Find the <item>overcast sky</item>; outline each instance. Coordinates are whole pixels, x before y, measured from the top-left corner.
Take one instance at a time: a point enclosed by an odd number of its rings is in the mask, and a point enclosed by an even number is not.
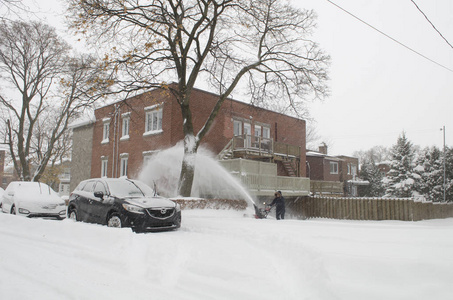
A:
[[[330,145],[329,153],[350,155],[357,150],[366,150],[376,145],[390,146],[394,144],[403,130],[413,143],[422,147],[435,145],[439,147],[443,146],[443,133],[439,128],[446,126],[446,145],[453,145],[453,72],[445,69],[405,48],[362,23],[330,3],[326,0],[294,0],[296,6],[315,10],[318,15],[318,27],[314,38],[326,52],[330,54],[332,61],[330,75],[331,96],[323,102],[310,105],[313,118],[318,132]],[[412,49],[448,68],[453,70],[453,50],[433,28],[418,10],[411,0],[332,0],[336,4]],[[448,41],[453,45],[453,0],[413,0]]]
[[[330,81],[331,95],[323,102],[310,103],[310,113],[315,121],[313,124],[321,138],[329,144],[329,154],[338,155],[351,155],[354,151],[365,150],[377,145],[391,147],[403,131],[413,143],[422,147],[435,145],[439,147],[443,146],[443,133],[439,128],[446,126],[446,145],[453,145],[453,70],[453,50],[433,28],[418,10],[411,0],[331,0],[336,4],[408,47],[444,66],[440,66],[428,60],[400,45],[352,17],[326,0],[293,0],[295,5],[302,8],[313,9],[318,13],[318,28],[313,38],[331,57]],[[453,0],[413,0],[449,42],[453,45]],[[42,10],[48,13],[38,15],[58,27],[59,32],[63,34],[67,32],[62,24],[55,21],[62,13],[61,1],[26,0],[32,11]]]

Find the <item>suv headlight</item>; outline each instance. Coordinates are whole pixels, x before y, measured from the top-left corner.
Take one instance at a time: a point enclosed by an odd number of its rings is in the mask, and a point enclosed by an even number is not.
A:
[[[175,208],[177,212],[180,212],[181,211],[181,207],[177,202]]]
[[[133,205],[124,203],[125,204],[122,204],[123,207],[126,211],[139,214],[144,214],[145,210],[142,208],[138,206]]]

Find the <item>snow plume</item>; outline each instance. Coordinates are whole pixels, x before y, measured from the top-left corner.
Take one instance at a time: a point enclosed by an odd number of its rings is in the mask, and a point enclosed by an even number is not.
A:
[[[254,203],[253,199],[242,185],[226,170],[214,159],[212,154],[207,150],[200,147],[197,154],[194,155],[195,175],[192,192],[192,197],[210,198],[231,199],[246,200],[250,205]],[[152,187],[156,184],[158,193],[167,197],[178,197],[178,185],[183,157],[184,155],[184,149],[182,143],[173,147],[159,152],[153,155],[143,168],[138,178]]]

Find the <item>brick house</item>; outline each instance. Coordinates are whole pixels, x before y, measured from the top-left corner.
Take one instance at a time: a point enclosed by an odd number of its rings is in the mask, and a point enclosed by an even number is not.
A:
[[[343,155],[339,156],[329,156],[327,153],[327,146],[324,144],[319,147],[319,151],[306,151],[307,175],[310,179],[311,183],[311,192],[314,194],[330,194],[340,196],[357,196],[357,185],[367,184],[358,178],[358,167],[359,165],[358,158]]]
[[[103,107],[95,110],[95,119],[79,126],[73,126],[73,155],[71,190],[82,180],[89,177],[118,177],[126,175],[131,178],[136,177],[140,171],[142,166],[153,153],[174,146],[184,138],[182,130],[182,116],[179,106],[174,97],[168,90],[156,89]],[[305,152],[305,128],[305,121],[303,120],[260,108],[232,99],[226,99],[223,104],[211,128],[200,144],[222,159],[233,158],[240,158],[277,164],[277,176],[305,177],[306,173]],[[219,96],[199,89],[194,89],[191,96],[191,109],[193,116],[194,131],[198,132],[211,112]],[[80,161],[87,161],[89,156],[91,164],[79,165]]]

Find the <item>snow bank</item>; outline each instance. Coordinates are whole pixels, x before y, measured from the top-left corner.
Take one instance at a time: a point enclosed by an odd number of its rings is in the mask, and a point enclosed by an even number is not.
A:
[[[0,299],[240,299],[380,299],[449,299],[453,293],[450,280],[453,274],[453,219],[416,222],[383,221],[379,222],[320,220],[284,220],[266,219],[258,220],[244,216],[244,212],[219,210],[183,210],[183,226],[179,231],[147,234],[135,234],[129,229],[116,229],[92,224],[21,218],[0,213]]]

